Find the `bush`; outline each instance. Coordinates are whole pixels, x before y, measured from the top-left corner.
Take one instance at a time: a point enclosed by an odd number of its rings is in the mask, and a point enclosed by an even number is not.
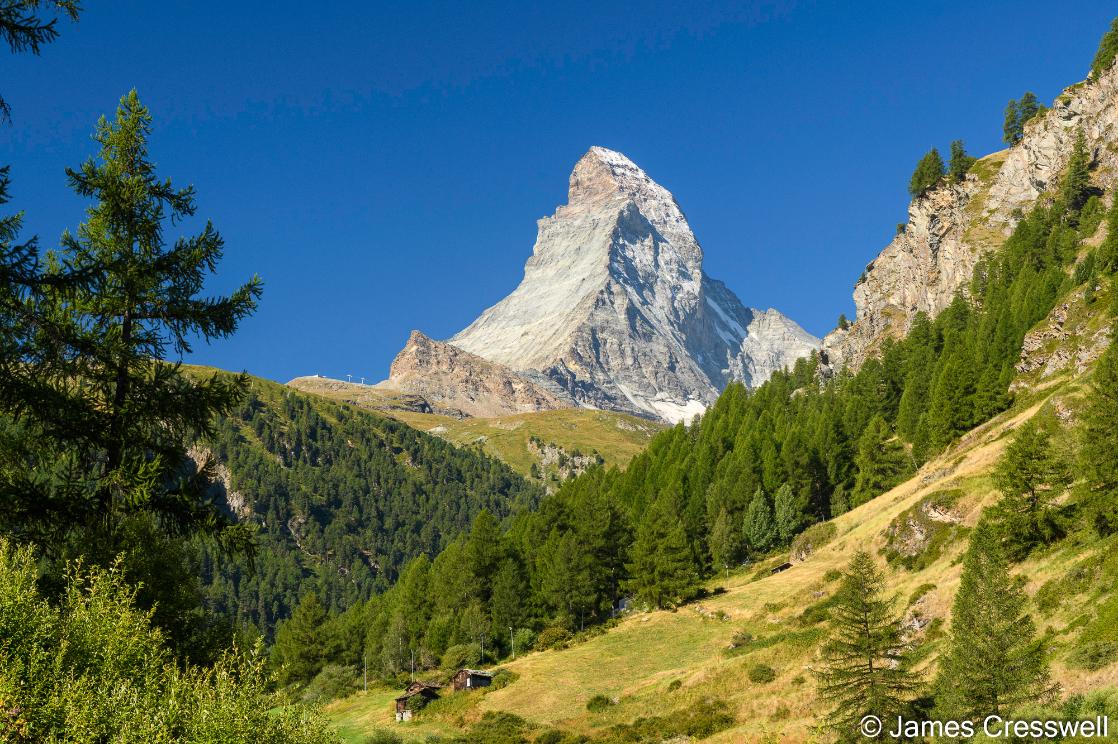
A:
[[[541,632],[536,640],[535,645],[536,650],[542,651],[557,648],[564,648],[571,641],[571,633],[564,628],[554,626],[546,628]]]
[[[535,632],[528,628],[517,628],[513,635],[513,640],[517,653],[523,653],[532,650],[535,646],[537,636]]]
[[[463,668],[472,668],[480,666],[483,661],[483,652],[479,644],[461,644],[452,646],[442,655],[441,666],[444,670],[456,671]]]
[[[527,744],[527,739],[524,733],[530,727],[527,721],[519,716],[505,712],[487,711],[478,722],[471,727],[468,735],[462,736],[449,740],[451,744],[477,744],[482,741],[488,744]]]
[[[841,571],[837,569],[830,569],[824,575],[822,580],[826,583],[832,583],[837,580],[841,579],[842,575]]]
[[[794,538],[791,545],[790,554],[793,560],[802,561],[831,541],[837,535],[837,529],[833,522],[828,521],[815,524],[803,531]]]
[[[301,697],[304,703],[322,703],[345,696],[357,688],[357,670],[352,667],[329,664],[324,667],[306,687]]]
[[[606,695],[598,694],[590,698],[587,703],[586,708],[589,712],[598,713],[603,712],[616,703]]]
[[[674,692],[680,689],[682,685],[681,680],[675,679],[670,682],[667,688],[668,692]]]
[[[674,711],[666,715],[638,719],[630,724],[622,724],[611,727],[605,735],[594,741],[609,744],[619,744],[623,742],[662,741],[687,737],[698,739],[706,738],[733,726],[736,721],[725,702],[717,699],[705,699],[685,708]]]
[[[99,741],[111,731],[113,741],[178,741],[268,744],[315,744],[338,741],[322,717],[301,705],[282,706],[271,692],[260,646],[248,653],[233,648],[211,667],[201,668],[173,659],[160,632],[151,626],[151,615],[134,608],[134,591],[124,584],[120,565],[108,570],[69,567],[58,606],[49,605],[36,590],[36,560],[30,549],[14,549],[0,538],[0,649],[0,709],[8,713],[1,736],[6,740],[27,740],[20,731],[37,741]]]
[[[495,690],[504,688],[516,681],[519,677],[519,674],[507,669],[502,668],[494,672],[491,683],[488,689]]]
[[[388,730],[380,729],[365,738],[364,744],[404,744],[404,739],[396,732]]]
[[[756,684],[766,684],[776,680],[776,672],[768,665],[758,663],[752,665],[748,668],[747,675],[750,681]]]

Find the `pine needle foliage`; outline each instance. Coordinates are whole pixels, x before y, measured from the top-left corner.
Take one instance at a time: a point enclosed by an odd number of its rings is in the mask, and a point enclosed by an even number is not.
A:
[[[1049,677],[1045,648],[1037,639],[1033,622],[1026,612],[1027,598],[1019,582],[1010,575],[1008,562],[996,533],[990,524],[983,520],[972,534],[952,612],[949,648],[941,658],[936,687],[936,703],[941,719],[978,720],[990,715],[1003,715],[1027,706],[1051,702],[1058,690]]]
[[[914,671],[903,639],[900,618],[895,612],[893,599],[886,595],[883,574],[866,551],[858,551],[846,570],[831,606],[832,636],[822,650],[823,667],[817,673],[820,700],[831,701],[833,706],[826,716],[827,725],[844,741],[857,740],[859,725],[864,716],[874,715],[887,722],[904,713],[919,690],[921,677]]]

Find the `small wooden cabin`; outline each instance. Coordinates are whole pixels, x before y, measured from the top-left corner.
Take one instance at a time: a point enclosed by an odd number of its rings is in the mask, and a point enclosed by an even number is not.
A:
[[[403,694],[395,699],[396,721],[406,721],[411,720],[412,714],[432,700],[437,699],[440,686],[419,681],[414,681],[408,685]]]
[[[469,669],[461,669],[456,673],[452,679],[453,690],[458,691],[488,686],[492,683],[493,676],[491,672]]]

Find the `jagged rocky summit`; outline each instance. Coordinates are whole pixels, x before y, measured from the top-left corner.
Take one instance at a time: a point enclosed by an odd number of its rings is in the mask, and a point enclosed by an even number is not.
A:
[[[754,387],[819,347],[820,341],[778,311],[747,309],[724,284],[707,276],[702,268],[703,252],[675,198],[623,154],[595,146],[580,159],[571,174],[568,203],[538,222],[538,237],[519,287],[446,342],[437,342],[415,332],[392,366],[391,376],[380,386],[430,396],[433,408],[448,405],[466,411],[465,400],[476,411],[531,410],[573,406],[623,411],[674,422],[687,419],[704,410],[733,379]]]

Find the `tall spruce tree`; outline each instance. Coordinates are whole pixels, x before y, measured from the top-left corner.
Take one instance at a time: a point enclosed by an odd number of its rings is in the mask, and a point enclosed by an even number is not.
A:
[[[976,161],[976,158],[969,156],[966,152],[964,144],[962,140],[956,140],[951,143],[950,149],[951,153],[948,169],[948,175],[954,181],[961,182]]]
[[[1088,401],[1082,416],[1080,452],[1082,469],[1094,494],[1093,505],[1095,526],[1100,533],[1109,534],[1118,531],[1118,426],[1114,426],[1118,418],[1118,345],[1113,341],[1098,361],[1093,375]]]
[[[791,484],[785,483],[780,486],[774,495],[774,519],[778,542],[783,545],[788,545],[802,527],[804,510],[803,505],[798,502]]]
[[[1021,140],[1023,133],[1023,123],[1021,120],[1021,113],[1017,100],[1011,99],[1007,104],[1005,111],[1003,127],[1003,141],[1008,145],[1012,146],[1016,144]]]
[[[324,642],[323,629],[327,616],[315,592],[308,592],[303,597],[289,619],[278,626],[272,653],[272,660],[278,671],[277,676],[281,684],[309,681],[321,668],[330,651],[328,644]]]
[[[773,508],[768,496],[758,487],[751,501],[745,515],[745,534],[751,551],[756,554],[764,554],[776,546],[778,535]]]
[[[1060,186],[1060,197],[1065,209],[1072,215],[1078,215],[1090,195],[1090,167],[1091,157],[1086,145],[1084,133],[1081,129],[1077,134],[1071,155]]]
[[[659,609],[675,606],[691,594],[698,582],[698,575],[682,524],[662,502],[658,501],[649,510],[639,526],[630,553],[630,562],[627,567],[630,578],[625,585],[638,603]]]
[[[226,297],[199,296],[222,256],[223,240],[208,222],[199,234],[166,244],[164,226],[195,214],[194,189],[178,189],[158,178],[147,151],[152,118],[134,91],[122,98],[114,120],[101,119],[94,134],[100,152],[76,170],[66,170],[75,193],[93,202],[76,234],[64,233],[59,251],[51,256],[34,297],[23,305],[24,318],[35,330],[33,344],[22,351],[21,376],[0,382],[2,411],[19,423],[18,441],[0,478],[4,507],[0,519],[7,528],[55,553],[73,535],[69,549],[105,561],[123,550],[130,519],[150,520],[166,535],[209,534],[237,547],[248,545],[248,530],[228,518],[212,485],[212,463],[195,464],[186,450],[198,437],[213,434],[215,418],[233,411],[247,387],[247,377],[187,374],[179,365],[165,362],[168,352],[185,355],[197,338],[207,341],[232,335],[241,319],[253,311],[262,288],[255,278]]]
[[[894,436],[883,416],[879,414],[872,419],[859,438],[855,458],[857,473],[851,501],[853,506],[860,505],[892,488],[911,469],[908,455],[903,444]]]
[[[1053,500],[1072,483],[1073,478],[1068,463],[1054,451],[1050,435],[1033,421],[1029,421],[1019,428],[995,469],[994,481],[1003,496],[991,513],[991,520],[1001,535],[1010,559],[1020,559],[1034,546],[1048,541],[1057,531],[1051,523],[1049,514]]]
[[[740,541],[733,524],[733,520],[724,506],[719,512],[710,530],[709,543],[712,561],[715,569],[728,572],[731,565],[736,561],[740,547]]]
[[[1019,583],[1010,575],[1007,560],[995,531],[989,523],[981,521],[972,534],[952,612],[949,646],[941,659],[936,685],[936,708],[942,718],[978,720],[990,715],[1001,715],[1029,706],[1051,702],[1057,689],[1050,680],[1044,646],[1035,638],[1035,626],[1025,610],[1027,599]]]
[[[1030,91],[1026,91],[1022,96],[1018,103],[1018,108],[1020,123],[1022,127],[1029,121],[1037,116],[1041,111],[1041,107],[1035,94]]]
[[[910,180],[909,193],[914,197],[919,197],[936,186],[944,176],[946,171],[943,160],[937,149],[933,148],[921,158]]]
[[[833,705],[826,715],[826,723],[843,742],[860,739],[859,725],[864,716],[874,715],[887,722],[904,713],[917,693],[921,682],[920,677],[914,670],[903,639],[900,616],[895,611],[894,600],[886,595],[883,574],[866,551],[858,551],[844,574],[831,608],[832,634],[822,651],[823,666],[817,673],[819,697]]]

